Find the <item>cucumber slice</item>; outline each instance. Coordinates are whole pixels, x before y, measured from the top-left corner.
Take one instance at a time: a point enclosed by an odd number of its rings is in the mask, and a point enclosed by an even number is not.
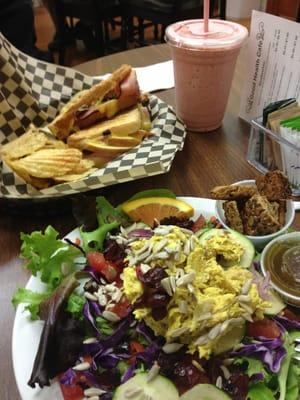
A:
[[[198,238],[204,234],[205,233],[212,229],[213,228],[206,227],[208,228],[203,228],[195,232],[194,235],[198,237]]]
[[[244,253],[241,258],[240,263],[241,267],[246,268],[250,268],[251,265],[255,256],[255,249],[253,244],[248,238],[241,234],[233,230],[230,230],[213,228],[208,231],[203,233],[199,238],[200,245],[205,245],[206,241],[211,238],[218,235],[219,236],[226,234],[231,236],[233,240],[239,243],[244,249]],[[227,262],[221,263],[225,267],[230,267],[231,265]]]
[[[273,290],[271,288],[268,292],[269,296],[270,294],[270,299],[267,300],[271,303],[271,307],[267,308],[264,313],[267,315],[276,315],[280,313],[286,306],[279,295]]]
[[[214,355],[215,353],[217,355],[230,350],[236,345],[240,343],[245,335],[246,331],[246,326],[245,322],[240,325],[233,326],[231,329],[226,331],[223,336],[222,335],[216,344],[214,351]]]
[[[132,394],[132,399],[144,399],[148,394],[148,398],[154,400],[161,400],[162,398],[165,400],[179,400],[179,395],[176,386],[168,379],[160,375],[158,375],[148,383],[147,378],[148,373],[139,373],[125,383],[119,386],[116,391],[113,397],[113,400],[128,400],[130,398],[130,392],[134,393],[135,389],[140,389],[140,393],[136,392],[135,396]]]
[[[180,400],[230,400],[230,398],[226,393],[219,389],[215,386],[210,384],[197,384],[191,389],[185,393],[180,397]]]

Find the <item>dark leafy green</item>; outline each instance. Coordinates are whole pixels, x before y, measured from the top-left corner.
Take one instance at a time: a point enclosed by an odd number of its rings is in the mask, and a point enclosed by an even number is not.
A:
[[[82,344],[83,335],[81,322],[65,311],[66,304],[70,295],[79,284],[79,282],[76,277],[76,273],[73,273],[63,280],[60,285],[45,302],[41,303],[40,308],[40,315],[45,321],[39,344],[38,350],[36,355],[32,372],[28,385],[34,388],[37,383],[41,387],[50,385],[50,379],[72,366],[78,358],[79,348]]]

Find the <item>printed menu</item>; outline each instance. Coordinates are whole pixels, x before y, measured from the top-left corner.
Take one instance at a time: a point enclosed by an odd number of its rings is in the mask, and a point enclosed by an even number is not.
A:
[[[296,98],[300,102],[300,23],[295,22],[258,11],[253,11],[251,22],[251,30],[248,45],[248,55],[247,70],[240,111],[240,117],[248,121],[262,115],[263,109],[266,105],[274,101],[289,98]]]

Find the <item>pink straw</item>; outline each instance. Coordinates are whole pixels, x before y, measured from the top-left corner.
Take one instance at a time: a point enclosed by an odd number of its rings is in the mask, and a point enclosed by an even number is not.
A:
[[[209,12],[210,4],[210,0],[204,0],[204,14],[203,12],[204,18],[204,31],[206,34],[209,30]]]

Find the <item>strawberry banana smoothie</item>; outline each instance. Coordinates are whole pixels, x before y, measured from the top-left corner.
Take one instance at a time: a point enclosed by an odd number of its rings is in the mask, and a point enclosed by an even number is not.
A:
[[[247,29],[236,23],[220,20],[209,20],[209,32],[204,33],[204,20],[187,20],[171,24],[166,31],[166,40],[170,46],[174,63],[176,110],[177,114],[191,131],[203,132],[215,130],[221,125],[228,99],[237,56],[248,35]]]

